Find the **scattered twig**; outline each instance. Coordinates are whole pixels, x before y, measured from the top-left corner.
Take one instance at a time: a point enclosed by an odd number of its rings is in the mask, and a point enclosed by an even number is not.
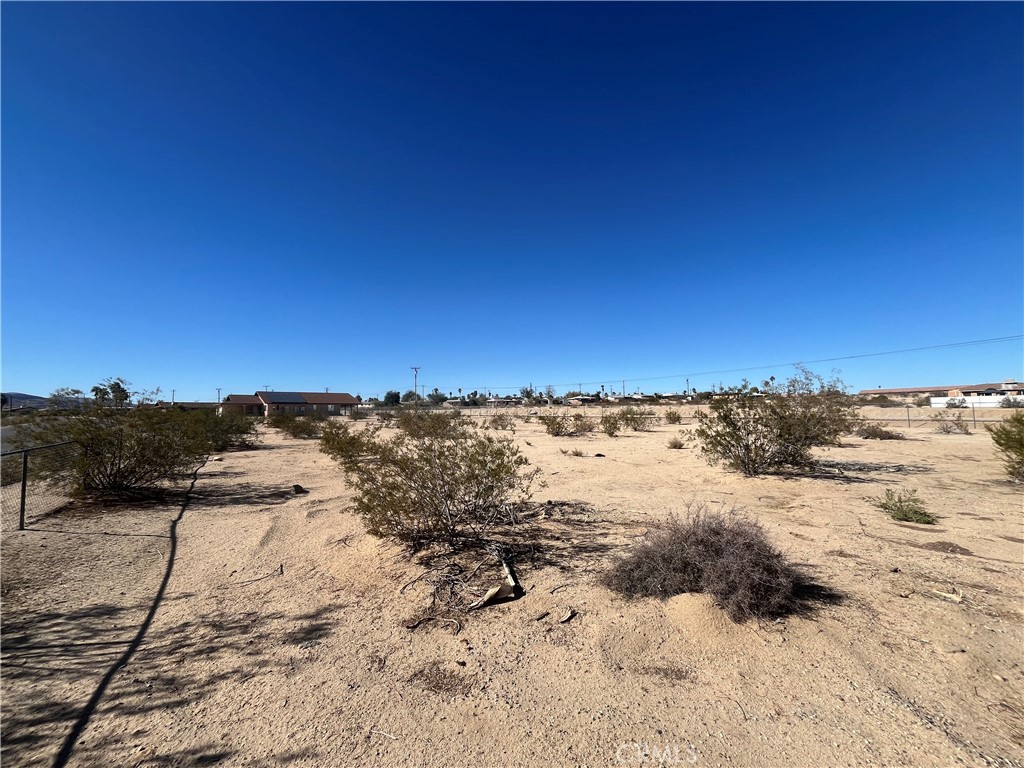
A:
[[[241,582],[235,585],[238,586],[242,586],[258,582],[276,575],[284,576],[284,568],[282,563],[279,568],[272,572],[261,577]]]
[[[574,609],[570,607],[562,618],[559,619],[559,623],[566,623],[576,616],[576,613]]]
[[[447,618],[436,616],[424,616],[410,624],[406,625],[406,628],[410,630],[414,630],[425,623],[433,620],[449,623],[455,626],[454,634],[461,632],[462,626],[460,622],[455,619]]]
[[[550,615],[550,611],[544,611],[535,617],[535,621],[539,621]]]
[[[550,590],[550,594],[553,594],[562,589],[572,586],[571,582],[566,584],[558,585]]]
[[[392,735],[382,731],[370,728],[370,733],[375,734],[381,735],[393,740],[398,740],[399,736]]]

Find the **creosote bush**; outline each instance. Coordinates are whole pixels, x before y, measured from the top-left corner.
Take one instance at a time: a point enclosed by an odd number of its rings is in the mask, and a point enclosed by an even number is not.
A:
[[[856,435],[864,439],[889,440],[902,440],[906,438],[903,433],[888,430],[884,425],[876,423],[864,423],[856,430]]]
[[[627,598],[654,597],[665,599],[687,592],[709,593],[735,623],[754,618],[769,618],[786,614],[795,608],[794,592],[799,576],[780,551],[774,547],[758,523],[735,514],[711,512],[702,504],[691,505],[685,517],[670,517],[663,526],[653,529],[625,556],[620,558],[601,578],[604,585]]]
[[[591,433],[595,430],[596,426],[593,420],[581,413],[573,413],[558,412],[539,415],[538,419],[545,427],[548,434],[554,436],[579,436]]]
[[[665,413],[664,417],[667,424],[673,425],[680,424],[682,420],[682,415],[678,410],[672,409],[668,409]]]
[[[1010,477],[1019,482],[1024,482],[1024,413],[1015,413],[1000,424],[996,425],[985,425],[986,430],[991,434],[995,446],[1003,455],[1005,468]]]
[[[255,427],[251,421],[220,417],[209,411],[169,409],[111,407],[100,405],[72,411],[41,411],[18,425],[17,442],[24,445],[42,445],[70,441],[77,445],[69,464],[61,467],[62,480],[72,495],[82,498],[118,499],[134,498],[154,492],[172,481],[189,475],[201,466],[211,453],[236,445],[245,446],[255,440]]]
[[[868,501],[897,521],[927,524],[934,524],[937,520],[926,511],[923,501],[918,497],[914,489],[895,491],[887,488],[883,497],[869,497]]]
[[[293,438],[300,439],[304,438],[308,439],[319,438],[325,421],[321,419],[300,417],[287,413],[281,413],[269,417],[267,421],[268,425],[278,429]]]
[[[697,413],[698,426],[694,432],[709,463],[723,462],[729,467],[750,476],[787,467],[807,468],[814,465],[811,449],[817,446],[839,445],[841,434],[850,432],[856,421],[854,410],[841,381],[834,379],[827,382],[806,369],[798,367],[798,374],[781,387],[766,381],[760,393],[752,390],[746,382],[729,393],[713,400],[709,411]]]
[[[491,428],[504,431],[507,430],[514,430],[515,426],[515,419],[511,414],[505,413],[501,413],[493,416],[486,422]]]
[[[415,410],[404,410],[399,413],[395,420],[395,424],[398,428],[411,437],[416,438],[447,435],[475,427],[474,423],[459,411],[435,411],[431,412]]]
[[[600,417],[599,424],[601,431],[610,437],[617,435],[621,427],[621,422],[617,413],[609,410],[605,410]]]
[[[659,423],[658,417],[654,411],[628,406],[619,411],[618,417],[624,428],[628,428],[634,431],[645,432],[652,431],[655,426]]]
[[[1010,408],[1017,409],[1024,408],[1024,398],[1016,396],[1006,396],[1000,402],[1000,408]]]
[[[685,448],[686,446],[685,442],[679,437],[674,437],[669,439],[668,444],[667,443],[669,449],[677,450]]]
[[[379,427],[357,430],[345,422],[330,425],[325,430],[320,449],[338,461],[355,492],[353,506],[373,535],[396,538],[416,550],[436,543],[456,547],[460,541],[482,537],[488,529],[502,522],[513,522],[528,499],[538,470],[527,470],[529,463],[510,439],[481,433],[460,418],[406,423],[406,428],[385,439]]]

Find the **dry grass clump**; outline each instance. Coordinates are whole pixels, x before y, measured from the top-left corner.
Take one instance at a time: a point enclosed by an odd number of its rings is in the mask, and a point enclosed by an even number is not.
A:
[[[734,622],[785,615],[795,609],[795,591],[799,576],[781,552],[772,545],[759,524],[734,513],[709,512],[702,503],[689,507],[686,517],[671,517],[663,526],[649,532],[627,556],[621,558],[601,578],[605,586],[628,598],[645,597],[667,598],[687,592],[709,593]]]
[[[901,440],[905,439],[904,434],[886,429],[882,424],[874,423],[865,423],[858,428],[856,434],[863,439],[892,440]]]
[[[675,450],[682,449],[686,447],[686,443],[682,439],[678,437],[674,437],[669,439],[668,444],[668,448]]]
[[[894,520],[904,522],[911,522],[925,524],[934,524],[937,520],[925,510],[924,502],[918,497],[914,489],[895,491],[886,488],[884,497],[869,497],[868,501],[881,510],[887,513]]]

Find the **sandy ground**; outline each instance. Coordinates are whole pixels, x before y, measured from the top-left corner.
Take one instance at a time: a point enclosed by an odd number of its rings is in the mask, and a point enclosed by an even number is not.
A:
[[[406,629],[431,603],[425,584],[400,589],[424,569],[396,547],[369,536],[346,508],[351,496],[339,470],[310,443],[268,433],[259,449],[228,454],[202,468],[192,492],[149,507],[66,511],[2,540],[3,638],[2,760],[5,766],[289,766],[714,765],[732,766],[1021,765],[1024,752],[1024,522],[1021,486],[1008,482],[987,434],[943,435],[916,424],[902,443],[847,439],[843,447],[821,452],[825,468],[814,476],[745,478],[706,464],[695,449],[668,450],[674,426],[616,437],[551,438],[534,422],[516,427],[515,438],[546,481],[534,498],[553,502],[548,519],[534,526],[539,555],[518,564],[524,598],[459,617],[463,629],[437,621]],[[774,541],[835,597],[810,604],[806,614],[769,624],[733,624],[703,595],[625,602],[597,584],[597,573],[639,533],[692,500],[738,507],[762,523]],[[888,488],[915,488],[939,521],[934,527],[893,522],[864,500]],[[498,568],[487,563],[480,573],[496,583]],[[578,614],[566,624],[557,621],[571,606]],[[171,557],[174,570],[160,590]],[[293,482],[311,491],[295,496]]]

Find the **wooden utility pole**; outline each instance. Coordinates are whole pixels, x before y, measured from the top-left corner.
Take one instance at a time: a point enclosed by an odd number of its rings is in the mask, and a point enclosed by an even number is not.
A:
[[[414,396],[413,400],[414,404],[414,409],[418,408],[418,372],[420,369],[420,367],[415,366],[411,367],[414,372],[414,383],[413,392]]]

